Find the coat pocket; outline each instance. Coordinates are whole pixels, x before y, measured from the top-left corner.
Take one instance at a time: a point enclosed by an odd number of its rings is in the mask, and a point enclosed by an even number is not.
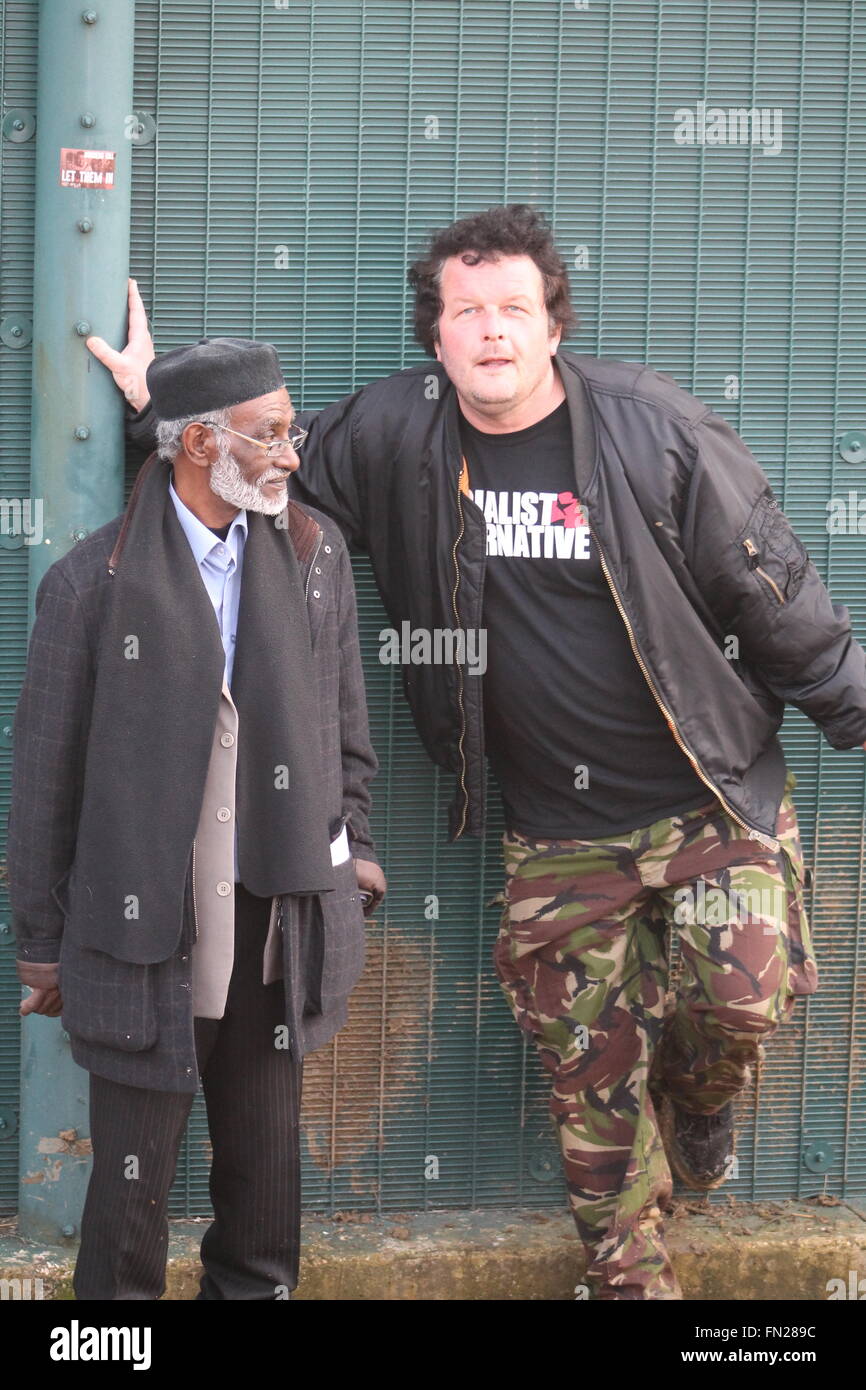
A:
[[[346,996],[357,982],[363,970],[365,959],[365,921],[355,871],[354,858],[334,867],[335,885],[333,892],[321,894],[319,900],[321,908],[322,950],[321,998]]]
[[[156,966],[119,960],[101,951],[82,946],[71,939],[67,930],[62,940],[59,970],[59,984],[62,1002],[62,1025],[70,1033],[86,1042],[129,1052],[145,1051],[157,1043],[158,1023],[154,995]]]
[[[792,600],[800,590],[810,557],[806,548],[794,532],[772,493],[768,491],[758,500],[736,542],[747,568],[768,603],[775,607],[779,607]]]
[[[787,904],[786,921],[787,925],[786,938],[788,954],[788,986],[789,992],[786,1009],[789,1014],[795,996],[812,994],[818,988],[818,974],[806,904],[806,893],[811,881],[811,873],[804,861],[796,812],[790,795],[796,784],[796,776],[789,771],[786,778],[785,788],[778,815],[776,830],[786,871]]]

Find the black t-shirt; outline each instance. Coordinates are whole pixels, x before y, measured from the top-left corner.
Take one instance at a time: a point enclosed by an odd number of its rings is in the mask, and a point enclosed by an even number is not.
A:
[[[461,437],[469,469],[470,490],[487,523],[487,559],[483,619],[487,632],[487,670],[483,677],[487,750],[502,795],[508,826],[538,837],[592,839],[629,832],[659,819],[712,802],[713,795],[678,746],[636,660],[575,492],[568,403],[564,403],[530,428],[505,434],[482,433],[461,416]]]

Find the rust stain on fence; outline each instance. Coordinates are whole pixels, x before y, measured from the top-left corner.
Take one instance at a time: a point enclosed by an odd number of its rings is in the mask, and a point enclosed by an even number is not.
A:
[[[417,1104],[419,1042],[426,1035],[433,998],[429,952],[419,943],[409,940],[392,927],[377,931],[371,923],[367,944],[365,970],[349,1001],[347,1023],[330,1044],[305,1058],[301,1120],[313,1162],[325,1171],[354,1163],[372,1148],[383,1147],[384,1118],[406,1104]],[[359,1176],[353,1184],[359,1192],[371,1190],[376,1184]]]

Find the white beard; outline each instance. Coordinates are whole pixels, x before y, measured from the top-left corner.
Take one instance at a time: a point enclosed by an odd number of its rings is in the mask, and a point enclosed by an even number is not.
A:
[[[271,497],[263,491],[263,483],[270,480],[267,474],[260,483],[251,483],[246,480],[234,455],[220,433],[217,438],[218,461],[212,464],[209,471],[209,485],[215,494],[230,504],[239,508],[274,516],[282,512],[286,506],[287,495],[286,491]]]

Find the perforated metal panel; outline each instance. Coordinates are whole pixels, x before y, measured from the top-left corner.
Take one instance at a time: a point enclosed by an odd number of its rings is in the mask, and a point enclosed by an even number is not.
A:
[[[220,0],[137,0],[136,106],[156,116],[159,142],[135,150],[133,264],[162,350],[207,333],[253,334],[276,343],[296,402],[313,408],[421,357],[411,335],[405,266],[431,229],[495,201],[532,200],[547,210],[570,266],[581,326],[571,345],[585,353],[650,362],[726,416],[757,455],[837,601],[848,603],[859,640],[866,641],[866,586],[862,536],[828,536],[826,500],[861,486],[862,468],[842,461],[837,440],[863,420],[863,2],[779,3],[768,0],[589,0],[489,0],[295,0],[287,7]],[[386,624],[364,558],[355,562],[373,732],[383,771],[375,785],[375,826],[389,880],[388,911],[370,928],[368,965],[344,1032],[305,1065],[305,1204],[310,1210],[564,1203],[543,1072],[515,1030],[490,966],[502,877],[495,815],[487,841],[446,845],[444,807],[451,793],[422,753],[392,670],[378,664],[378,630]],[[862,756],[833,752],[804,717],[791,713],[784,731],[815,888],[810,906],[822,988],[770,1042],[759,1102],[742,1100],[739,1178],[724,1189],[741,1198],[866,1190],[863,1114]],[[675,141],[676,111],[700,103],[782,110],[782,150]],[[27,297],[26,223],[26,154],[3,146],[4,304],[20,292],[7,267],[6,236],[13,236],[12,270]],[[23,557],[3,553],[3,708],[22,670]],[[174,1213],[207,1211],[205,1119],[198,1102],[174,1194]],[[27,381],[3,348],[3,480],[20,468]],[[30,6],[5,4],[6,81],[13,41]],[[14,1090],[14,1030],[5,1021],[5,1086]]]
[[[28,332],[32,311],[34,172],[35,140],[0,137],[0,340],[0,399],[0,498],[10,501],[29,497],[29,453],[31,354]],[[22,536],[0,532],[0,843],[5,860],[5,828],[9,805],[12,717],[23,674],[27,640],[28,547]],[[20,989],[14,967],[14,949],[4,871],[0,868],[0,1123],[0,1179],[0,1212],[16,1209],[18,1175],[17,1122],[19,1083]],[[0,70],[2,74],[2,118],[22,112],[23,130],[11,135],[28,135],[27,113],[35,113],[36,71],[36,6],[19,3],[0,8]],[[14,512],[8,511],[10,532],[14,527]]]

